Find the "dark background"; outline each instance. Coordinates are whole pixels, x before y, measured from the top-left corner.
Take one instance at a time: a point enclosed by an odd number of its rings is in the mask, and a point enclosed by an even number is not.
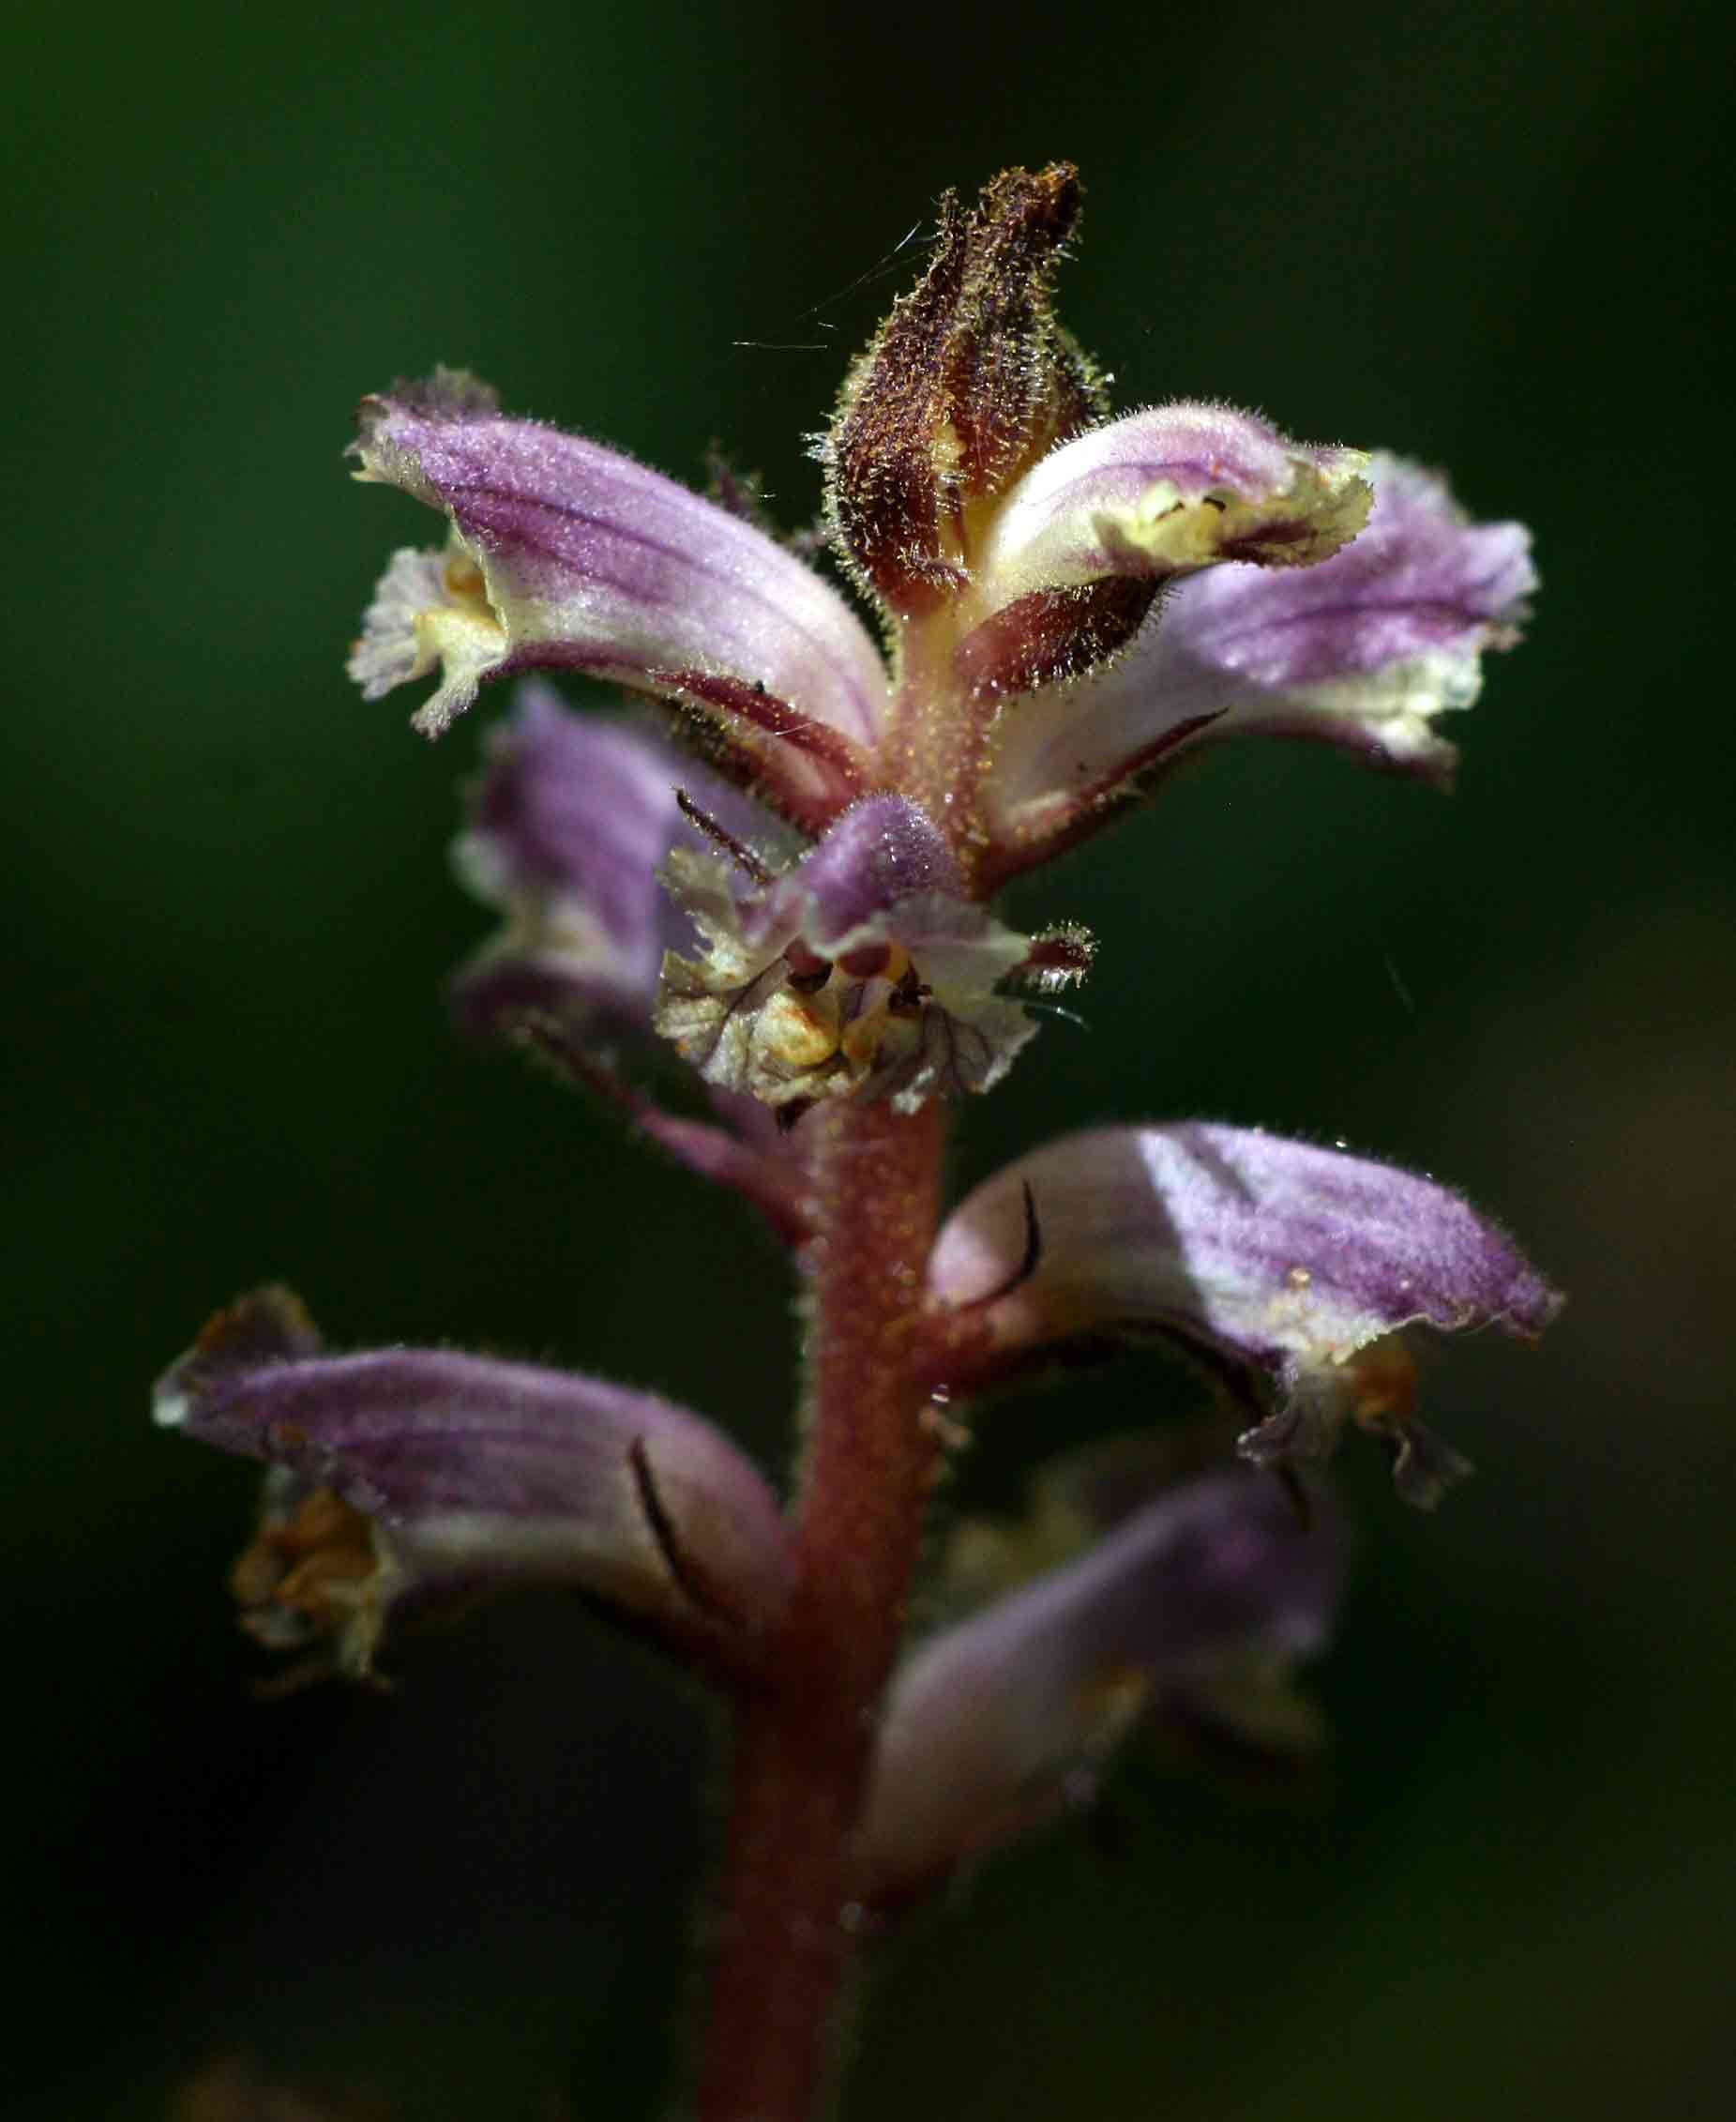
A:
[[[1736,1215],[1728,640],[1728,392],[1713,387],[1726,305],[1723,10],[1640,4],[1058,9],[1021,27],[1004,8],[671,10],[432,4],[349,20],[308,9],[43,10],[14,36],[10,394],[6,1170],[8,1911],[20,1930],[7,2085],[29,2117],[163,2117],[176,2084],[225,2054],[309,2085],[373,2087],[406,2122],[658,2113],[707,1819],[706,1719],[650,1659],[557,1599],[502,1608],[399,1659],[400,1691],[253,1703],[221,1583],[252,1506],[250,1472],[146,1427],[146,1385],[219,1300],[273,1274],[293,1279],[338,1344],[439,1337],[584,1364],[703,1405],[776,1463],[792,1346],[780,1266],[751,1223],[545,1083],[449,1038],[438,990],[487,921],[447,878],[456,799],[499,698],[431,750],[405,732],[411,694],[364,706],[340,660],[387,551],[434,532],[407,501],[346,485],[340,453],[359,392],[443,359],[475,365],[517,409],[564,419],[686,476],[714,437],[760,468],[792,524],[816,506],[802,443],[902,273],[860,283],[949,185],[1061,155],[1083,165],[1090,210],[1063,308],[1128,403],[1195,393],[1259,406],[1300,436],[1385,444],[1447,465],[1471,507],[1533,524],[1545,585],[1529,644],[1492,665],[1452,802],[1299,748],[1230,748],[1112,836],[1025,888],[1015,912],[1090,920],[1103,944],[1084,1034],[1056,1023],[964,1128],[967,1174],[1073,1123],[1200,1113],[1344,1139],[1449,1177],[1509,1221],[1574,1300],[1544,1350],[1456,1349],[1432,1374],[1432,1413],[1483,1470],[1434,1520],[1401,1512],[1368,1452],[1346,1467],[1362,1538],[1340,1645],[1317,1679],[1338,1735],[1332,1769],[1280,1805],[1129,1771],[1119,1857],[1075,1830],[1005,1861],[883,1953],[845,2115],[1285,2121],[1716,2113],[1728,2079],[1731,1702],[1728,1328]],[[1173,1403],[1169,1373],[1138,1363],[989,1421],[960,1493],[1004,1496],[1039,1453]]]

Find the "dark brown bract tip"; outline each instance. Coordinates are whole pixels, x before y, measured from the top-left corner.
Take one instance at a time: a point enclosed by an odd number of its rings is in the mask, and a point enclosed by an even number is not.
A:
[[[1011,169],[994,178],[969,210],[950,192],[942,201],[932,257],[920,284],[900,299],[847,380],[826,447],[829,512],[838,539],[866,584],[897,611],[921,611],[969,577],[970,504],[1002,490],[1043,452],[1104,411],[1101,387],[1090,363],[1056,322],[1049,309],[1054,267],[1078,222],[1081,190],[1074,166],[1059,162],[1038,172]]]

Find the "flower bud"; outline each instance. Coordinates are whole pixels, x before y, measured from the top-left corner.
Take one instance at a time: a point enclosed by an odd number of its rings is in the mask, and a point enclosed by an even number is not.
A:
[[[951,192],[943,201],[933,257],[920,284],[898,301],[846,382],[823,454],[829,475],[828,508],[838,538],[865,583],[897,611],[920,612],[965,577],[966,522],[973,504],[1000,492],[1048,449],[1105,410],[1097,373],[1050,313],[1053,265],[1078,221],[1080,189],[1074,167],[1057,163],[1035,174],[1018,168],[1000,174],[968,211]]]

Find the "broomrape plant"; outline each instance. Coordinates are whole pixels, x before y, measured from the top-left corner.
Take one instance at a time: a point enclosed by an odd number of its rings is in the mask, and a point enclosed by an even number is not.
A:
[[[430,1348],[329,1355],[297,1299],[268,1288],[219,1312],[158,1386],[159,1421],[268,1464],[262,1523],[234,1576],[247,1627],[359,1675],[409,1612],[494,1583],[567,1581],[632,1615],[734,1702],[733,1796],[717,1873],[693,2104],[704,2122],[801,2122],[825,2095],[839,1983],[863,1929],[1078,1798],[1133,1729],[1161,1720],[1256,1730],[1332,1624],[1338,1547],[1319,1469],[1347,1430],[1382,1441],[1402,1496],[1428,1508],[1468,1465],[1419,1422],[1401,1328],[1541,1330],[1559,1301],[1498,1229],[1432,1179],[1254,1129],[1172,1119],[1094,1129],[1038,1147],[948,1207],[942,1152],[957,1100],[998,1085],[1040,1025],[1029,1004],[1087,978],[1093,940],[1065,917],[1026,935],[996,915],[995,893],[1149,797],[1179,758],[1234,735],[1313,737],[1444,785],[1456,756],[1437,724],[1477,696],[1482,652],[1512,644],[1534,580],[1522,527],[1467,522],[1439,477],[1395,458],[1299,443],[1228,406],[1178,402],[1110,418],[1101,375],[1050,312],[1051,278],[1079,214],[1075,171],[1004,172],[971,207],[946,197],[926,270],[853,367],[823,440],[826,542],[873,624],[725,478],[712,502],[601,446],[502,412],[485,386],[452,371],[363,401],[355,476],[400,489],[445,518],[445,541],[391,558],[349,664],[366,697],[432,678],[414,726],[436,736],[494,679],[548,670],[585,673],[660,704],[662,733],[568,710],[538,677],[521,683],[473,796],[460,867],[503,924],[455,982],[463,1024],[536,1046],[702,1176],[749,1198],[791,1248],[806,1326],[788,1500],[702,1416],[599,1378]],[[1175,1481],[1127,1451],[1051,1469],[1022,1539],[961,1529],[936,1604],[958,1617],[913,1645],[903,1627],[938,1472],[974,1397],[1050,1363],[1149,1337],[1197,1357],[1241,1428],[1239,1448]],[[703,1120],[654,1103],[634,1062],[668,1041],[703,1084]]]

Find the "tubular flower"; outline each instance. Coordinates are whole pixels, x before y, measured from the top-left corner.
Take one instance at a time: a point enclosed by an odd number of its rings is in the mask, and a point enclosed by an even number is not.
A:
[[[1207,1360],[1260,1418],[1241,1439],[1243,1455],[1260,1466],[1326,1458],[1347,1421],[1383,1436],[1394,1452],[1396,1484],[1408,1500],[1427,1508],[1470,1467],[1414,1418],[1412,1368],[1393,1334],[1416,1324],[1449,1332],[1496,1326],[1529,1338],[1540,1334],[1562,1302],[1502,1233],[1444,1187],[1385,1165],[1252,1130],[1196,1122],[1161,1127],[1109,1129],[1062,1139],[1010,1165],[968,1195],[942,1231],[929,1265],[933,1296],[966,1324],[962,1361],[976,1373],[1001,1373],[1042,1348],[1164,1336]],[[1042,1241],[1034,1260],[1028,1235],[1034,1227]]]
[[[452,849],[458,875],[476,896],[506,917],[502,931],[458,972],[451,990],[455,1015],[465,1029],[487,1035],[536,1011],[595,1039],[646,1038],[663,953],[693,940],[689,923],[659,887],[657,873],[672,848],[711,845],[679,808],[678,786],[711,817],[747,835],[787,831],[653,735],[621,721],[574,715],[541,680],[519,687],[511,720],[490,735],[485,770],[471,793],[469,824]]]
[[[392,1614],[525,1581],[570,1584],[642,1619],[678,1644],[750,1659],[789,1592],[789,1562],[777,1504],[761,1477],[710,1424],[653,1396],[576,1374],[437,1350],[393,1349],[330,1357],[298,1301],[282,1289],[264,1289],[216,1315],[156,1386],[157,1423],[270,1466],[260,1534],[238,1566],[234,1586],[251,1631],[277,1647],[328,1639],[341,1669],[366,1675]]]
[[[1328,1509],[1303,1524],[1275,1484],[1220,1473],[1198,1478],[1141,1502],[1117,1523],[1097,1526],[1094,1546],[932,1637],[912,1653],[896,1676],[878,1743],[869,1801],[857,1840],[858,1892],[869,1903],[898,1902],[1090,1794],[1105,1760],[1141,1720],[1216,1715],[1229,1680],[1243,1689],[1256,1675],[1271,1690],[1291,1663],[1322,1648],[1337,1599],[1340,1539]]]

